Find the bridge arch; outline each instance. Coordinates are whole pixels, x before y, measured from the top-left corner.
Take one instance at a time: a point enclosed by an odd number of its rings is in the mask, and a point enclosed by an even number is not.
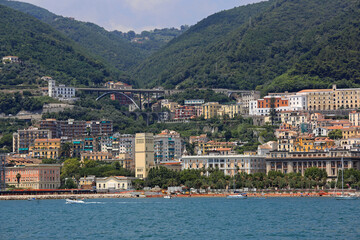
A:
[[[106,96],[106,95],[113,94],[119,94],[126,97],[127,98],[139,109],[141,110],[141,109],[138,105],[132,98],[125,94],[121,92],[107,92],[105,93],[104,93],[98,97],[96,98],[96,102],[97,101]]]

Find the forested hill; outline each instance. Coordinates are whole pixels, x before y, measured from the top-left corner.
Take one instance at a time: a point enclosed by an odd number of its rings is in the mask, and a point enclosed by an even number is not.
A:
[[[168,88],[215,87],[241,89],[259,89],[265,91],[291,91],[309,87],[326,87],[335,82],[341,87],[352,86],[360,86],[359,65],[360,61],[359,44],[360,40],[359,27],[360,20],[359,3],[355,0],[272,0],[240,7],[214,14],[195,25],[182,35],[170,42],[167,46],[151,57],[132,71],[139,81],[144,80],[142,84],[151,86],[162,85]]]
[[[54,14],[45,9],[35,6],[31,4],[14,1],[0,0],[0,4],[7,6],[19,11],[29,14],[46,23],[62,33],[69,38],[76,42],[89,52],[102,58],[101,60],[112,66],[121,70],[126,70],[130,67],[138,63],[146,57],[142,50],[135,47],[118,35],[107,31],[101,27],[92,23],[77,21],[73,19],[60,16]]]
[[[98,84],[111,79],[115,80],[121,77],[119,72],[115,72],[100,61],[88,56],[84,51],[73,42],[46,24],[31,16],[4,6],[0,4],[0,57],[11,55],[19,56],[23,64],[5,64],[0,72],[0,77],[1,85],[10,83],[15,80],[14,85],[22,84],[25,80],[29,84],[34,84],[35,80],[45,74],[52,76],[60,82],[68,84],[79,85],[87,85]]]

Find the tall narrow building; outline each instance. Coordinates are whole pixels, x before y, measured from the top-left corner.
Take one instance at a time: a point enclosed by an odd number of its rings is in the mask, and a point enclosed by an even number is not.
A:
[[[143,179],[147,177],[150,168],[154,166],[154,135],[151,133],[137,133],[135,137],[135,176],[138,178]]]

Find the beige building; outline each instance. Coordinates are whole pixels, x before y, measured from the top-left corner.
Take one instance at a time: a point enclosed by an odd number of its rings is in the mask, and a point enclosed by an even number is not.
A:
[[[237,172],[241,172],[251,174],[259,172],[265,173],[266,169],[265,160],[265,156],[253,155],[208,155],[204,156],[183,156],[181,160],[182,162],[182,169],[197,169],[197,170],[205,168],[206,172],[206,175],[209,175],[208,169],[218,169],[224,172],[225,176],[226,175],[234,176]]]
[[[154,166],[155,166],[154,159],[154,135],[151,133],[137,133],[135,137],[135,176],[138,178],[142,179],[146,178],[150,168]]]
[[[353,111],[349,113],[349,120],[353,126],[360,126],[360,112],[354,111]]]
[[[322,110],[327,110],[350,109],[355,109],[360,107],[360,88],[337,89],[335,84],[331,89],[309,89],[298,92],[300,94],[306,94],[308,97],[308,105],[307,109],[311,111]]]
[[[218,111],[221,109],[221,105],[217,102],[209,102],[203,105],[202,106],[202,113],[205,119],[208,119],[216,117],[218,115]]]
[[[359,169],[360,165],[360,152],[356,151],[340,150],[332,150],[328,151],[299,152],[276,151],[272,152],[266,157],[266,172],[273,171],[279,171],[283,173],[300,173],[304,175],[306,169],[310,167],[316,167],[322,169],[326,171],[329,178],[333,178],[337,177],[338,171],[341,170],[341,159],[343,156],[344,162],[344,169],[354,168],[355,169]]]
[[[222,117],[226,115],[230,117],[228,118],[235,118],[233,117],[241,115],[242,111],[242,106],[239,104],[235,104],[231,105],[222,105],[220,109],[218,111],[218,115]]]
[[[101,192],[102,191],[109,191],[124,190],[133,189],[132,180],[133,180],[137,179],[133,177],[115,176],[109,176],[111,177],[97,178],[96,179],[96,187],[97,191]]]
[[[13,134],[13,152],[22,154],[23,153],[28,153],[30,149],[29,150],[30,146],[34,144],[35,139],[48,139],[52,138],[52,132],[49,130],[41,130],[37,128],[30,127],[30,128],[22,130],[18,130],[17,132]]]

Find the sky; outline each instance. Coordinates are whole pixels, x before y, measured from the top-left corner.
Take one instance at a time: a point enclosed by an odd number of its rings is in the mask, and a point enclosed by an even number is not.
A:
[[[210,15],[217,12],[252,3],[263,1],[264,0],[17,0],[30,3],[46,9],[53,13],[67,17],[73,17],[77,20],[91,22],[103,27],[108,30],[118,30],[124,32],[132,30],[138,33],[144,30],[148,30],[174,27],[178,28],[182,25],[193,25]]]

